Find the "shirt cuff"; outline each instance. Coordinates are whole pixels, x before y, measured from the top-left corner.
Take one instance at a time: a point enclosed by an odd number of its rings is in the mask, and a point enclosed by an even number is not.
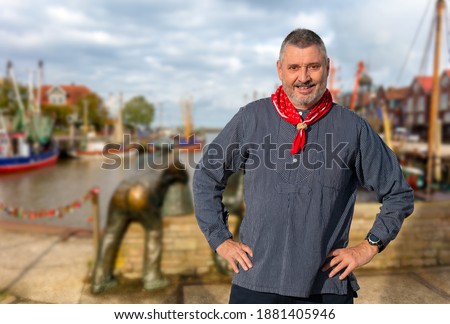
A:
[[[213,234],[208,241],[209,244],[211,248],[215,251],[217,248],[219,246],[226,240],[230,238],[232,238],[232,236],[231,232],[227,230],[224,230]]]

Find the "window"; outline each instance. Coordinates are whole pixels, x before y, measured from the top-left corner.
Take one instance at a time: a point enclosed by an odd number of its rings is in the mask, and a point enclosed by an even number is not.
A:
[[[444,76],[441,81],[441,89],[443,90],[447,89],[447,88],[449,84],[449,80],[447,76]]]
[[[423,125],[425,122],[424,114],[419,114],[417,120],[417,124],[419,125]]]
[[[50,103],[56,105],[64,105],[66,102],[66,93],[61,87],[57,86],[54,87],[47,91],[47,93],[49,100]]]
[[[439,110],[441,110],[442,111],[447,109],[448,107],[448,93],[442,93],[440,97],[440,101]]]
[[[420,96],[418,99],[417,104],[417,112],[424,112],[425,110],[425,100],[424,96]]]
[[[54,94],[50,96],[49,100],[51,104],[58,105],[63,105],[65,102],[65,96],[62,94]]]
[[[413,122],[413,116],[414,115],[410,114],[407,116],[406,123],[408,126],[412,126]]]
[[[409,98],[407,101],[407,112],[413,112],[413,98]]]
[[[450,123],[450,112],[446,112],[444,116],[444,123]]]
[[[419,83],[417,81],[413,86],[413,92],[418,94],[419,92],[420,94],[421,88],[421,87]]]

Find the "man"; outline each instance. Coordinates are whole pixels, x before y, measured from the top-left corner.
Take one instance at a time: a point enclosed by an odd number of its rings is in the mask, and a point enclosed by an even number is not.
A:
[[[395,155],[372,129],[366,121],[350,110],[332,102],[331,96],[326,86],[329,69],[329,61],[324,44],[320,37],[310,30],[298,29],[290,33],[282,43],[277,69],[282,84],[272,96],[249,104],[241,109],[208,147],[194,175],[195,212],[200,227],[212,248],[229,262],[234,271],[230,303],[353,303],[354,292],[359,289],[353,270],[367,263],[397,236],[404,219],[413,212],[413,191],[405,181]],[[358,184],[375,192],[382,206],[365,240],[354,247],[347,247]],[[234,241],[227,225],[227,213],[220,199],[229,175],[241,169],[244,173],[244,190],[246,210],[240,229],[240,243]]]

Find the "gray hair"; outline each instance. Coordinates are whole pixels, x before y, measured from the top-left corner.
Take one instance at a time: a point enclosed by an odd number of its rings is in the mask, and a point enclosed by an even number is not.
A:
[[[322,40],[319,35],[312,31],[307,29],[303,29],[299,28],[294,30],[288,34],[282,43],[280,50],[279,59],[281,63],[287,45],[292,45],[303,49],[313,45],[317,45],[319,49],[326,59],[327,53],[326,48]]]

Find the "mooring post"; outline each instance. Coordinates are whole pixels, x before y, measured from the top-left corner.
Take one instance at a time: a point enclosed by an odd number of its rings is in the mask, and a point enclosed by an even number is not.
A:
[[[99,188],[97,187],[92,189],[91,193],[92,193],[91,197],[92,205],[92,212],[93,230],[94,252],[94,260],[96,260],[98,256],[99,247],[100,245],[100,218],[99,197]]]

